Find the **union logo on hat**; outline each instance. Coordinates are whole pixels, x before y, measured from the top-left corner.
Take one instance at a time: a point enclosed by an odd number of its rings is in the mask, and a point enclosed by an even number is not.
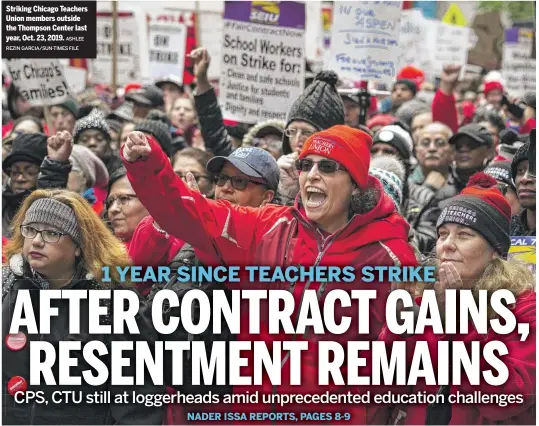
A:
[[[241,147],[237,149],[232,153],[232,157],[242,158],[246,158],[252,153],[253,149],[254,148],[246,147]]]

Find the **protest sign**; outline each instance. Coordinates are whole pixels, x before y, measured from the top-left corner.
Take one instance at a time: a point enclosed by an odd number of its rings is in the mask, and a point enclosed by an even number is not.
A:
[[[433,50],[434,54],[434,71],[436,75],[441,75],[444,65],[457,65],[464,66],[467,62],[467,54],[469,42],[469,29],[465,27],[451,25],[441,22],[437,22],[436,43]]]
[[[200,28],[199,32],[201,39],[200,45],[206,48],[212,59],[208,71],[208,76],[211,80],[215,80],[219,79],[221,68],[220,60],[221,56],[223,33],[223,18],[221,13],[207,12],[200,12],[199,19]]]
[[[532,31],[527,29],[512,28],[505,31],[505,43],[503,53],[503,66],[502,73],[506,81],[506,89],[511,96],[522,97],[527,92],[535,92],[536,88],[536,65],[535,60],[531,59],[532,46],[533,42],[533,35]]]
[[[195,12],[188,10],[178,10],[167,7],[167,10],[153,10],[156,8],[148,9],[146,11],[150,17],[150,22],[174,22],[186,25],[185,57],[184,62],[183,85],[191,84],[194,80],[192,62],[189,56],[190,52],[195,49],[197,45],[196,34],[196,27]],[[168,2],[160,2],[164,8]],[[172,5],[175,5],[173,1]]]
[[[124,85],[130,82],[137,81],[149,76],[148,37],[145,15],[140,9],[132,8],[131,12],[118,12],[117,23],[117,84]],[[112,80],[112,13],[100,11],[97,15],[97,58],[89,62],[90,80],[94,83],[103,83],[110,84]]]
[[[86,69],[69,66],[64,66],[64,72],[66,80],[73,94],[77,94],[85,90],[86,88],[87,71]]]
[[[536,236],[515,236],[511,238],[511,246],[508,255],[508,259],[512,259],[519,262],[523,264],[529,268],[531,272],[535,274],[536,270]]]
[[[400,50],[398,42],[400,30],[401,2],[379,1],[377,2],[337,2],[333,11],[333,20],[329,64],[329,68],[337,72],[341,78],[347,78],[351,80],[373,80],[391,85],[398,71]]]
[[[225,12],[220,87],[220,102],[224,118],[242,122],[258,122],[269,119],[285,120],[287,112],[292,104],[304,89],[305,61],[305,5],[297,2],[247,2],[234,1],[225,3]]]
[[[53,105],[61,103],[68,99],[69,95],[69,88],[64,75],[63,67],[57,59],[14,59],[12,60],[5,60],[5,65],[11,77],[13,83],[18,89],[22,96],[33,106],[42,106]]]
[[[399,59],[399,69],[408,65],[412,65],[422,69],[427,77],[434,77],[434,56],[436,37],[433,37],[433,31],[436,31],[436,22],[424,18],[421,10],[415,9],[402,11],[399,40],[399,45],[401,52]]]
[[[164,76],[173,75],[178,77],[181,82],[183,78],[186,38],[187,30],[185,25],[177,22],[152,22],[149,27],[150,51],[150,68],[152,78],[157,79]]]

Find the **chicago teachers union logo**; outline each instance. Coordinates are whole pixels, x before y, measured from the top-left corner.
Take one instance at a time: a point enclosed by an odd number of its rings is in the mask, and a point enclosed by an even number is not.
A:
[[[273,1],[251,1],[251,8],[250,21],[265,24],[270,24],[277,25],[279,19],[280,13],[280,9],[279,2]]]

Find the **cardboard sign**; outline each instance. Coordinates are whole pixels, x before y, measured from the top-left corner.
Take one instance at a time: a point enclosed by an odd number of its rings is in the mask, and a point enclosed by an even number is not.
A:
[[[502,74],[506,81],[506,89],[511,96],[519,97],[523,97],[526,92],[536,92],[536,62],[531,56],[533,41],[533,32],[527,29],[511,28],[506,31],[503,58],[503,65]]]
[[[130,12],[118,12],[117,25],[117,84],[122,85],[135,81],[141,81],[149,76],[148,34],[145,15],[143,11],[132,7]],[[94,83],[102,83],[111,84],[112,80],[112,12],[97,12],[97,58],[89,62],[90,80]]]
[[[64,68],[65,76],[72,93],[77,94],[82,92],[86,89],[87,71],[86,69],[68,66]]]
[[[400,33],[401,2],[381,1],[379,2],[336,2],[333,12],[333,22],[331,36],[331,44],[329,62],[329,68],[338,73],[341,78],[346,78],[353,81],[362,80],[372,80],[392,85],[398,71],[400,50],[398,41]]]
[[[200,31],[199,32],[201,39],[200,47],[201,46],[205,47],[210,55],[211,59],[210,65],[208,71],[208,76],[211,80],[218,79],[221,73],[221,56],[223,33],[223,16],[219,13],[205,12],[201,12],[199,16]]]
[[[422,10],[414,9],[402,11],[399,41],[399,45],[401,52],[399,59],[399,69],[409,65],[412,65],[422,69],[427,77],[434,78],[434,52],[436,48],[436,37],[433,37],[437,30],[437,22],[423,18]]]
[[[292,104],[303,91],[305,70],[305,5],[297,2],[253,2],[232,1],[225,3],[224,25],[219,99],[224,118],[247,123],[254,123],[270,119],[285,120],[288,111]]]
[[[63,102],[68,99],[70,94],[69,87],[65,78],[63,67],[57,59],[14,59],[12,60],[5,60],[5,66],[11,77],[13,83],[19,90],[22,96],[33,106],[40,106],[55,105]]]
[[[149,53],[150,57],[150,63],[151,77],[155,79],[170,75],[177,76],[180,83],[183,79],[186,40],[187,30],[185,25],[177,22],[152,22],[149,27],[149,31],[150,49]]]
[[[447,24],[442,22],[437,22],[436,42],[434,52],[434,71],[436,75],[441,75],[444,66],[449,64],[464,66],[467,62],[467,56],[469,40],[469,29],[465,27],[461,27]]]

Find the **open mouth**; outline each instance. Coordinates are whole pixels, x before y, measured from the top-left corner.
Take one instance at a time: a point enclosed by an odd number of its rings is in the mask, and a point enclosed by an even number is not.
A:
[[[320,189],[315,187],[306,188],[307,197],[306,206],[311,209],[314,209],[319,207],[326,201],[327,197],[326,193]]]

